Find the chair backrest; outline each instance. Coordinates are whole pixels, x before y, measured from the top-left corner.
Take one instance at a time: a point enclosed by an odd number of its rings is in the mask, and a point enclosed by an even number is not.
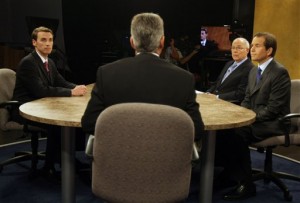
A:
[[[290,105],[291,113],[300,113],[300,105],[299,101],[300,97],[300,79],[294,79],[296,80],[291,80],[291,98]],[[292,145],[299,145],[300,143],[300,117],[291,119],[291,130],[289,138],[290,139],[289,143]],[[276,136],[268,138],[260,142],[252,144],[254,145],[252,146],[259,147],[266,147],[271,146],[282,145],[286,143],[286,140],[284,135],[280,136]]]
[[[300,113],[300,79],[293,79],[295,80],[291,80],[291,104],[290,102],[291,113]],[[292,127],[292,133],[300,133],[300,119],[299,117],[297,118],[292,119],[291,123]]]
[[[135,202],[151,202],[155,203],[164,202],[177,202],[184,199],[188,196],[191,172],[191,165],[194,135],[194,128],[193,123],[189,115],[181,109],[165,105],[141,103],[124,103],[111,106],[103,111],[98,118],[96,124],[93,148],[92,185],[92,189],[94,194],[110,202],[134,203]]]
[[[0,103],[6,102],[11,100],[12,98],[15,85],[16,78],[16,74],[13,70],[5,68],[1,68],[0,71],[0,79],[1,83],[0,88]],[[9,112],[5,109],[4,108],[0,108],[0,130],[4,131],[9,130],[22,130],[23,126],[17,123],[12,121],[10,123],[10,116]]]

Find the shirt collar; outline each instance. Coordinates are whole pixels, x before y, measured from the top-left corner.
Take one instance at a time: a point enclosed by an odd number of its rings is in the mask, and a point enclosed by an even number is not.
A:
[[[159,54],[158,54],[154,52],[137,52],[136,55],[143,54],[141,53],[146,53],[154,55],[158,57],[159,57]]]
[[[261,73],[262,74],[266,68],[273,59],[272,57],[265,62],[261,64],[258,64],[258,67],[262,70]]]
[[[248,59],[247,56],[246,58],[240,61],[241,62],[237,62],[235,61],[236,65],[237,63],[237,68],[239,66]]]
[[[43,63],[47,62],[48,60],[48,58],[45,59],[42,55],[41,57],[41,55],[36,49],[36,52],[41,59]]]

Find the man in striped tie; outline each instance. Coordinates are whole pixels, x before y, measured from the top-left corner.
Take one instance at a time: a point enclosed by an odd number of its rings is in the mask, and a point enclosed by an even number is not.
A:
[[[280,128],[279,119],[290,112],[290,98],[291,80],[288,72],[286,68],[274,59],[277,47],[277,40],[273,34],[265,32],[262,32],[255,34],[251,44],[251,49],[250,51],[252,60],[258,62],[258,66],[261,70],[260,77],[258,73],[258,68],[253,68],[249,74],[248,86],[246,90],[245,99],[242,101],[241,106],[253,110],[256,114],[256,121],[250,125],[236,129],[235,133],[227,137],[228,142],[224,143],[225,148],[223,156],[226,170],[235,177],[238,185],[222,197],[226,200],[239,200],[248,198],[256,195],[256,187],[252,180],[251,160],[249,148],[248,146],[252,143],[258,142],[270,137],[284,134],[283,129]]]
[[[249,52],[250,46],[248,41],[244,38],[236,38],[232,43],[231,51],[233,60],[226,63],[223,69],[217,79],[214,85],[213,85],[206,91],[209,93],[215,94],[218,98],[235,103],[240,104],[243,99],[245,95],[245,91],[248,83],[248,76],[249,72],[254,66],[250,59],[247,56]]]
[[[85,85],[79,85],[66,81],[59,73],[53,60],[48,57],[48,56],[52,51],[54,40],[53,32],[51,29],[44,27],[38,27],[33,30],[32,35],[32,44],[34,48],[34,51],[23,58],[19,64],[16,74],[16,83],[13,96],[13,100],[19,101],[23,103],[45,97],[62,97],[81,96],[85,94],[87,90]],[[55,173],[55,168],[54,166],[56,162],[60,163],[60,128],[57,126],[52,126],[44,124],[31,122],[30,124],[41,127],[46,129],[48,138],[47,143],[45,163],[43,173],[48,176],[53,176]],[[13,115],[13,120],[20,122],[20,123],[24,122],[23,118],[19,115],[18,108]]]

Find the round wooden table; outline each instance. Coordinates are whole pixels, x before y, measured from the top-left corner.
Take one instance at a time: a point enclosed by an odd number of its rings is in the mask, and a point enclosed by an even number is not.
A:
[[[74,168],[75,150],[74,148],[75,142],[72,130],[75,127],[81,127],[81,118],[84,112],[90,97],[90,93],[93,85],[88,85],[89,92],[85,96],[79,97],[48,97],[29,102],[20,106],[20,114],[27,119],[37,122],[53,125],[62,126],[62,153],[61,157],[62,163],[62,202],[66,203],[75,202],[75,175]],[[200,110],[205,127],[208,132],[203,138],[201,154],[201,165],[200,188],[199,201],[202,202],[208,203],[212,201],[212,190],[215,148],[215,144],[216,130],[234,128],[248,125],[255,121],[255,113],[252,111],[220,99],[217,99],[215,95],[203,94],[197,94],[197,100],[200,105]]]

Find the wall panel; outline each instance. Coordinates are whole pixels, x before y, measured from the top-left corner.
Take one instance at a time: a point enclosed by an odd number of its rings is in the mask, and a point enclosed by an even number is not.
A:
[[[275,58],[286,67],[289,71],[290,75],[292,79],[300,78],[300,11],[300,0],[256,0],[255,4],[254,27],[254,33],[264,31],[270,32],[274,34],[277,38],[278,42],[278,49]]]

